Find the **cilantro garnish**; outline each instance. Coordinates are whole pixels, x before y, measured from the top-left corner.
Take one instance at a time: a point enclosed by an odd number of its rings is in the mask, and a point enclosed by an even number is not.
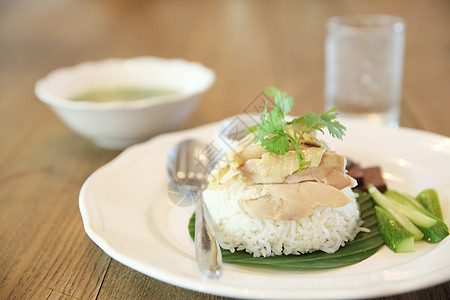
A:
[[[291,144],[294,148],[298,157],[299,167],[298,175],[303,167],[311,163],[305,160],[299,148],[299,146],[302,136],[307,132],[313,130],[317,130],[324,134],[323,127],[326,127],[332,136],[341,140],[345,133],[346,128],[336,120],[338,114],[335,107],[328,111],[318,115],[308,111],[304,116],[294,119],[289,122],[285,120],[285,116],[291,111],[294,102],[292,97],[286,93],[274,87],[266,87],[265,91],[267,95],[274,98],[275,104],[274,108],[267,115],[267,101],[264,110],[260,118],[261,122],[248,129],[248,133],[254,132],[258,131],[258,135],[254,137],[254,143],[260,142],[265,149],[276,154],[285,155],[288,151]]]

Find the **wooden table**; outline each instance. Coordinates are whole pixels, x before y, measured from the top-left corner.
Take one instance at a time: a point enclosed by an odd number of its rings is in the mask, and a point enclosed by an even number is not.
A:
[[[217,81],[194,112],[181,128],[188,128],[218,120],[242,112],[246,105],[267,85],[275,85],[293,95],[297,102],[293,114],[302,114],[307,111],[321,112],[323,108],[323,85],[325,20],[332,15],[355,13],[386,13],[402,16],[408,24],[404,75],[401,125],[450,136],[450,1],[444,1],[238,1],[54,1],[0,0],[0,299],[90,299],[179,298],[220,298],[179,288],[141,274],[113,260],[91,241],[84,231],[77,201],[81,185],[92,172],[118,155],[118,151],[102,150],[69,130],[50,109],[37,100],[33,92],[35,81],[53,69],[87,60],[145,55],[182,58],[201,62],[217,72]],[[443,299],[450,294],[450,281],[438,286],[386,299]]]

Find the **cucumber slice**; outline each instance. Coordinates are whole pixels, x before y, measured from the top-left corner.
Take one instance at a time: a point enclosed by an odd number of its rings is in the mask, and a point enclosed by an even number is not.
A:
[[[396,202],[400,204],[400,208],[402,204],[403,205],[407,206],[412,209],[419,212],[424,215],[430,217],[428,218],[436,219],[436,216],[435,216],[428,210],[422,206],[422,204],[417,205],[415,204],[419,202],[415,199],[410,197],[409,195],[402,193],[394,191],[387,191],[383,194],[391,200]]]
[[[419,229],[424,233],[424,239],[428,242],[432,243],[436,243],[441,241],[446,237],[450,234],[449,233],[448,228],[446,224],[439,220],[440,221],[430,227],[423,227],[419,225],[416,224]]]
[[[374,199],[375,203],[384,209],[392,215],[403,227],[414,235],[414,240],[421,240],[424,236],[423,232],[416,227],[407,217],[402,214],[399,203],[395,201],[393,201],[389,198],[382,194],[373,184],[368,184],[368,190],[373,199]]]
[[[375,210],[377,218],[379,230],[386,244],[393,252],[397,253],[401,253],[414,252],[414,235],[407,230],[400,223],[396,221],[394,217],[384,209],[379,206],[375,206]]]
[[[412,196],[408,194],[399,192],[394,190],[388,190],[383,194],[386,196],[391,198],[395,198],[400,201],[414,204],[416,206],[421,208],[425,208],[417,199]]]
[[[432,214],[436,217],[442,220],[443,220],[443,217],[439,199],[437,192],[433,189],[426,189],[419,193],[416,198],[418,202],[420,202],[423,206],[426,209]]]
[[[417,226],[424,235],[425,240],[431,243],[435,243],[440,241],[449,235],[448,228],[446,224],[440,219],[436,217],[424,208],[415,205],[415,204],[405,197],[388,197],[404,216],[406,216],[413,224]]]

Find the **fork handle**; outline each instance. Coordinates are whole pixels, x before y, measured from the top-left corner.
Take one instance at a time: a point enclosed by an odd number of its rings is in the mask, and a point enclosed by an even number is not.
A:
[[[218,243],[214,236],[214,231],[209,214],[203,200],[202,190],[195,191],[196,195],[195,224],[195,251],[197,263],[200,270],[204,275],[210,278],[217,278],[221,275],[222,258],[221,251]]]

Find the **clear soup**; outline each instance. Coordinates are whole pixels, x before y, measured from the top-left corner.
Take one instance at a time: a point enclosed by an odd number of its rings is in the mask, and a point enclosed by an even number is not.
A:
[[[139,100],[161,96],[176,94],[179,92],[173,90],[158,88],[127,87],[117,87],[115,88],[103,88],[90,90],[86,92],[71,98],[71,100],[78,101],[108,102],[113,101],[132,101]]]

